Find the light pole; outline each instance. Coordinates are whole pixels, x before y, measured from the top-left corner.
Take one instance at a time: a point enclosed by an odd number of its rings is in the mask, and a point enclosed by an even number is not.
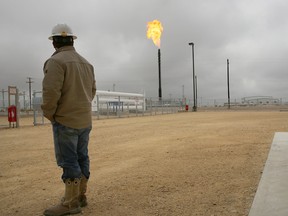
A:
[[[195,73],[194,58],[194,43],[192,42],[188,44],[191,46],[192,46],[192,60],[193,76],[193,111],[197,112],[195,111],[197,111],[196,100],[196,93],[195,86],[196,88],[195,81]]]

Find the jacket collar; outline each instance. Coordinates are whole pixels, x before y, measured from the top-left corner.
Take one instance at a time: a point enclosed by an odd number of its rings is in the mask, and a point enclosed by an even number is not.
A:
[[[75,48],[72,46],[64,46],[59,48],[51,55],[53,56],[58,53],[62,52],[63,51],[75,51]]]

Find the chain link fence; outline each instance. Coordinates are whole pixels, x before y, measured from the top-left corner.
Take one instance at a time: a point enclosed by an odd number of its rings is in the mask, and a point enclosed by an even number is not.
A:
[[[148,116],[168,114],[180,112],[191,111],[193,106],[194,101],[191,99],[173,99],[171,98],[167,99],[163,98],[160,100],[157,98],[145,98],[145,96],[140,94],[130,94],[124,93],[117,95],[105,92],[108,93],[104,96],[98,93],[95,97],[92,103],[92,118],[97,120],[104,119]],[[33,91],[32,106],[30,110],[29,104],[30,102],[28,97],[20,97],[19,101],[21,109],[20,112],[20,117],[23,118],[27,117],[31,118],[33,115],[33,122],[30,124],[37,125],[42,125],[51,122],[45,118],[41,109],[42,99],[42,91]],[[272,107],[281,111],[288,109],[288,98],[280,98],[276,100],[260,100],[259,98],[255,100],[247,102],[241,98],[236,99],[231,99],[231,109],[266,109]],[[228,108],[227,99],[210,99],[198,97],[197,103],[198,111],[212,110],[221,110]],[[9,126],[8,119],[8,101],[6,95],[4,99],[3,95],[0,101],[0,126],[1,128]]]
[[[150,115],[157,115],[175,113],[185,110],[185,107],[179,101],[173,100],[162,100],[144,99],[145,101],[141,103],[135,104],[130,104],[126,102],[122,102],[120,97],[118,102],[108,102],[110,101],[99,102],[98,108],[92,111],[93,118],[101,119],[106,118],[113,118],[130,117],[134,117]]]
[[[177,100],[167,100],[149,99],[132,96],[127,95],[117,96],[114,95],[110,97],[98,95],[97,94],[92,102],[92,118],[98,120],[100,119],[115,118],[138,117],[148,115],[157,115],[175,113],[181,111],[185,111],[185,105],[183,105],[181,101]],[[39,125],[44,124],[49,122],[43,115],[41,108],[42,100],[42,92],[33,92],[33,119],[34,117],[33,125]]]

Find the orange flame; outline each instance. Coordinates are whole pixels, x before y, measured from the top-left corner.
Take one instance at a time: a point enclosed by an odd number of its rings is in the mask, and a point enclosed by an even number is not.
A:
[[[157,20],[153,20],[152,22],[148,22],[147,27],[147,37],[148,39],[152,39],[155,45],[159,48],[160,48],[160,39],[163,29],[161,22]]]

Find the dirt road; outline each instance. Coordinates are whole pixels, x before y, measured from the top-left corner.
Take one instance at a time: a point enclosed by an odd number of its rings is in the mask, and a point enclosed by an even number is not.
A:
[[[89,150],[91,162],[91,174],[88,193],[89,205],[83,209],[82,215],[93,216],[147,216],[151,215],[172,216],[243,216],[248,214],[270,147],[275,132],[288,131],[288,112],[251,112],[244,111],[240,112],[210,112],[184,113],[133,118],[98,120],[93,121],[93,130],[91,134]],[[24,126],[18,129],[0,129],[0,215],[11,216],[28,216],[41,215],[45,208],[58,203],[64,192],[64,186],[60,178],[62,170],[55,165],[51,125],[42,126]],[[30,119],[23,119],[20,121],[33,121]]]

